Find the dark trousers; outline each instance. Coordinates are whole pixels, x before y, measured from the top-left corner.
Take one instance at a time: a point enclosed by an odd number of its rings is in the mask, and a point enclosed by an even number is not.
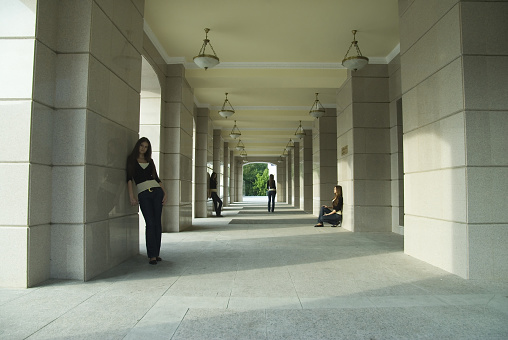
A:
[[[161,244],[162,226],[161,218],[162,216],[162,202],[164,195],[162,188],[151,188],[152,191],[146,190],[138,194],[139,205],[146,223],[145,230],[146,247],[148,258],[153,258],[159,256]]]
[[[221,199],[219,197],[216,192],[211,192],[211,197],[213,201],[214,207],[215,213],[216,211],[216,216],[220,216],[221,214],[222,207],[223,203]]]
[[[268,198],[268,212],[272,212],[274,211],[275,199],[276,195],[276,191],[271,191],[269,190],[267,194]],[[271,209],[270,206],[270,202],[271,204]]]
[[[321,207],[320,213],[318,219],[318,223],[324,224],[324,221],[333,225],[337,225],[342,219],[342,215],[337,214],[327,215],[329,216],[324,216],[324,214],[331,213],[329,212],[333,211],[328,208],[323,206],[324,207]]]

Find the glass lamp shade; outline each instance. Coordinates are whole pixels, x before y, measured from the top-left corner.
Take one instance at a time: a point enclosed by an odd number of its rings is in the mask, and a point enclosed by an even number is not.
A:
[[[226,91],[225,95],[226,97],[221,109],[219,110],[219,114],[223,117],[227,119],[228,117],[232,116],[235,112],[234,108],[232,106],[227,97],[228,93]]]
[[[362,68],[367,65],[369,60],[367,57],[361,56],[354,56],[343,59],[342,64],[346,68],[351,70],[356,71]]]
[[[295,148],[294,144],[290,144],[286,146],[286,149],[289,151],[296,149]]]
[[[239,142],[237,144],[235,148],[237,149],[235,150],[241,151],[245,149],[245,147],[241,140],[239,140]]]
[[[306,136],[305,132],[303,131],[298,131],[295,133],[295,137],[296,136],[301,139],[302,138]]]
[[[230,137],[233,139],[236,139],[240,137],[241,135],[241,133],[236,124],[236,120],[235,119],[235,123],[233,128],[230,133]]]
[[[316,98],[308,114],[315,118],[319,118],[323,116],[325,113],[325,109],[319,101],[318,98],[318,93],[316,93]]]
[[[300,123],[294,134],[297,138],[302,139],[306,134],[301,124],[301,120]]]
[[[312,117],[317,118],[318,118],[322,117],[325,113],[325,109],[322,107],[318,108],[315,108],[311,109],[309,113]]]
[[[197,66],[206,70],[209,68],[213,68],[215,66],[219,64],[219,58],[213,55],[205,54],[201,54],[193,58],[193,60]]]
[[[219,111],[219,113],[222,117],[227,118],[233,115],[236,112],[233,110],[223,109]]]

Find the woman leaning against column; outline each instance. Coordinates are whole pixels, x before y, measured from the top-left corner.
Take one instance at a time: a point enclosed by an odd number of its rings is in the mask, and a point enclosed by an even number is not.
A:
[[[166,194],[161,181],[158,176],[155,165],[151,156],[152,150],[150,141],[146,137],[142,137],[137,142],[127,160],[127,182],[130,201],[132,206],[139,205],[146,223],[145,232],[147,255],[149,259],[149,264],[155,265],[159,261],[161,261],[160,254],[162,231],[162,209],[163,205],[166,201]],[[133,183],[137,186],[137,198],[134,194]]]

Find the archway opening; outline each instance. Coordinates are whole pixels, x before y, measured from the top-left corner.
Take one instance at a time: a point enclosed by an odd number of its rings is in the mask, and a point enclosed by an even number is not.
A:
[[[270,174],[273,174],[277,182],[277,167],[275,164],[267,162],[250,162],[246,163],[242,166],[243,182],[243,193],[242,193],[244,200],[248,200],[249,197],[253,197],[266,196],[266,185]]]

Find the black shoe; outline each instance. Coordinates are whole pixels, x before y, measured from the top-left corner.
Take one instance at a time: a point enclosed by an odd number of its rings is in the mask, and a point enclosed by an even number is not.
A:
[[[225,217],[222,215],[216,215],[216,217]]]
[[[321,225],[317,224],[313,227],[323,227],[322,223]]]
[[[160,257],[156,257],[156,261],[158,262],[162,261],[162,258]]]
[[[149,264],[153,265],[156,265],[157,264],[157,260],[151,260],[150,259]]]

